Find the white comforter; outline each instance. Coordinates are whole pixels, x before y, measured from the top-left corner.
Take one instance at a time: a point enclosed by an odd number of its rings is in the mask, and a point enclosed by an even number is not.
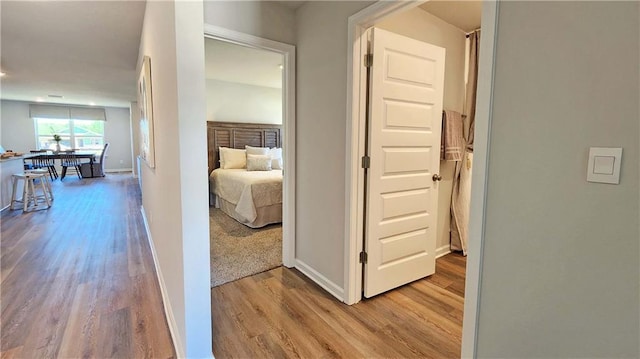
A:
[[[249,222],[253,222],[257,216],[256,208],[282,203],[282,170],[262,171],[248,171],[245,169],[216,169],[211,174],[212,189],[215,194],[223,199],[236,205],[235,209],[237,213],[246,218]]]

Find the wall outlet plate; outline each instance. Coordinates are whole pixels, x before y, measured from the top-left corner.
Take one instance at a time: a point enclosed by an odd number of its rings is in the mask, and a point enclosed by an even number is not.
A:
[[[622,153],[622,148],[613,148],[591,147],[589,153],[587,177],[587,182],[614,184],[619,184],[620,178],[621,161]]]

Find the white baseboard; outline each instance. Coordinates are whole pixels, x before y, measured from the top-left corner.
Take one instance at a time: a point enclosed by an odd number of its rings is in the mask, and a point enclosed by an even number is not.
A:
[[[155,269],[161,291],[163,302],[164,311],[166,316],[170,332],[176,353],[177,357],[180,358],[184,357],[184,351],[179,337],[177,334],[178,331],[176,322],[174,317],[166,290],[166,287],[157,257],[149,226],[143,206],[140,207],[144,224],[149,244],[153,258]]]
[[[435,255],[436,253],[436,258],[439,258],[450,253],[451,253],[450,245],[448,244],[447,244],[436,249]]]
[[[114,169],[105,169],[104,172],[107,173],[112,173],[127,172],[131,172],[134,170],[131,168],[116,168]]]
[[[311,267],[305,263],[298,259],[295,259],[295,268],[297,269],[324,289],[339,300],[343,302],[344,300],[344,289],[340,287],[321,274]]]

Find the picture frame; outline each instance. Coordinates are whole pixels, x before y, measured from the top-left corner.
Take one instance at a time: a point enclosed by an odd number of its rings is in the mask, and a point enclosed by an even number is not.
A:
[[[140,114],[139,118],[140,136],[140,156],[150,168],[155,168],[154,126],[153,113],[152,83],[151,74],[151,61],[149,56],[144,56],[138,80],[138,84],[137,88],[138,106]]]

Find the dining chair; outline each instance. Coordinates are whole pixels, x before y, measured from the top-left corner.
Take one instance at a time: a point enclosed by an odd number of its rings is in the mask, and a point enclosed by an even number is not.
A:
[[[105,177],[104,167],[105,161],[105,156],[107,152],[108,146],[109,148],[109,143],[105,143],[104,147],[99,157],[99,161],[97,162],[94,161],[93,164],[87,162],[81,164],[81,173],[82,177],[86,178],[91,177]],[[93,173],[91,167],[93,165]]]
[[[77,176],[81,179],[81,171],[80,166],[81,164],[78,158],[77,158],[74,150],[69,151],[64,151],[60,152],[60,157],[62,165],[62,172],[60,177],[61,181],[66,175],[66,173],[69,167],[73,168],[76,172]]]
[[[31,162],[31,169],[46,169],[49,173],[51,180],[58,179],[58,174],[55,165],[55,161],[53,157],[47,156],[49,150],[30,150],[30,153],[35,154],[41,154],[38,156],[36,156],[29,159]]]

